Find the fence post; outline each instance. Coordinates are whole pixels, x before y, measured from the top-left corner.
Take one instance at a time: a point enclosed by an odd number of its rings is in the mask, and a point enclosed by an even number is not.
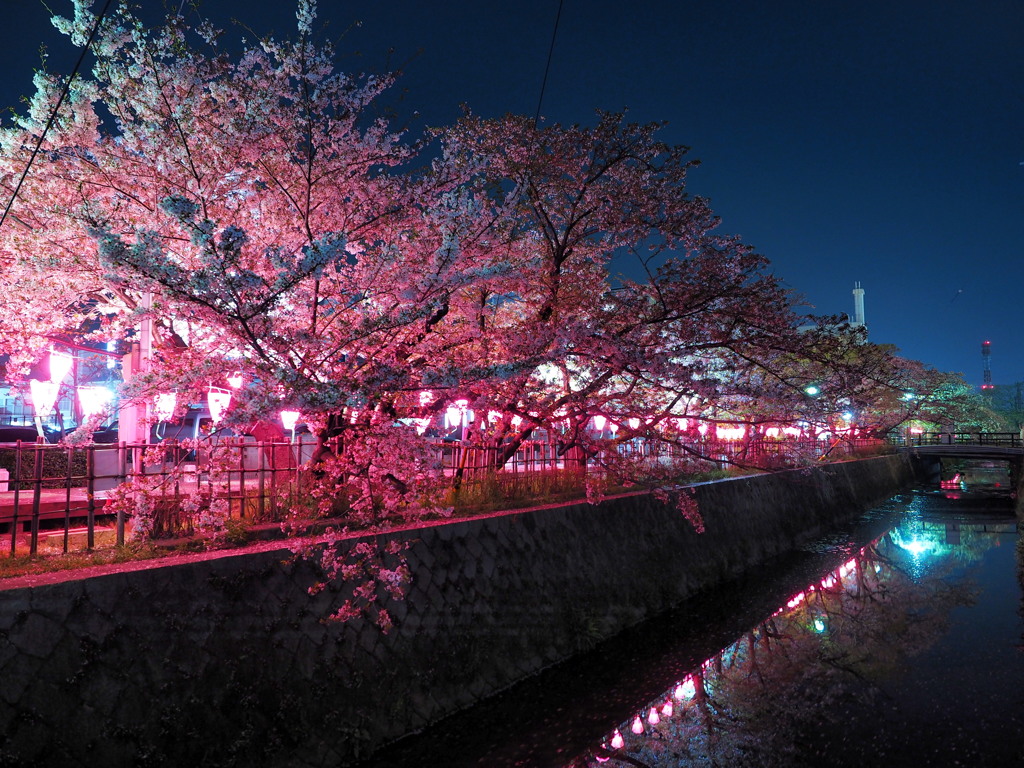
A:
[[[71,499],[71,495],[74,447],[69,445],[67,448],[67,466],[65,494],[64,537],[63,535],[63,553],[67,554],[69,546]]]
[[[265,466],[267,465],[264,441],[260,440],[256,444],[257,460],[256,464],[258,472],[258,519],[261,523],[266,520],[265,477]]]
[[[22,441],[18,440],[16,444],[15,453],[14,492],[14,501],[12,517],[10,553],[13,557],[16,552],[16,543],[18,528],[18,516],[22,469],[22,451],[23,453]]]
[[[34,458],[34,471],[32,512],[30,542],[30,555],[36,555],[38,550],[39,520],[41,504],[41,497],[43,474],[43,438],[39,437],[36,442],[33,452]]]
[[[86,472],[87,494],[87,550],[92,551],[95,545],[95,449],[95,445],[90,445],[86,447]]]
[[[123,505],[119,503],[116,514],[116,526],[115,541],[117,546],[124,546],[125,542],[125,517]],[[127,466],[127,443],[123,441],[119,443],[118,454],[118,466],[123,469]],[[131,473],[125,477],[126,483]],[[133,467],[132,471],[134,471],[134,458],[133,461]]]

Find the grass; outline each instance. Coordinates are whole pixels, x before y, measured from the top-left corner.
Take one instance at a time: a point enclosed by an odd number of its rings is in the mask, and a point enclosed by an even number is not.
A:
[[[72,551],[67,554],[59,553],[54,554],[42,553],[34,555],[20,554],[0,558],[0,579],[10,578],[18,576],[35,575],[85,568],[93,566],[125,563],[156,558],[168,554],[167,550],[152,544],[133,544],[121,546],[112,546],[97,548],[91,551]]]

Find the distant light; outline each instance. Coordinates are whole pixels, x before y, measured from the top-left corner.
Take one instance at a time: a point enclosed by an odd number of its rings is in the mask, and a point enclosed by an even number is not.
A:
[[[825,631],[826,627],[824,620],[819,617],[814,619],[814,628],[816,632],[821,633]]]
[[[821,389],[815,385],[808,385],[804,390],[805,393],[811,396],[819,395]]]

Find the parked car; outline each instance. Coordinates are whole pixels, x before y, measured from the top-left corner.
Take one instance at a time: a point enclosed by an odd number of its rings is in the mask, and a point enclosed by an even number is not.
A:
[[[119,422],[116,420],[109,425],[98,430],[93,433],[92,437],[93,443],[106,444],[118,443],[119,439]]]
[[[14,443],[19,441],[26,442],[36,442],[38,434],[34,427],[26,426],[0,426],[0,443]]]

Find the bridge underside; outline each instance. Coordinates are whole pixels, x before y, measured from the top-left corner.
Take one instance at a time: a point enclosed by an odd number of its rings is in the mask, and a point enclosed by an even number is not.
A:
[[[921,446],[901,449],[910,455],[915,474],[920,482],[930,485],[939,485],[942,480],[948,480],[953,473],[966,465],[978,467],[987,464],[999,463],[1006,466],[1008,473],[1008,484],[1010,488],[1016,490],[1019,498],[1024,478],[1024,448],[1003,446],[946,444]]]

